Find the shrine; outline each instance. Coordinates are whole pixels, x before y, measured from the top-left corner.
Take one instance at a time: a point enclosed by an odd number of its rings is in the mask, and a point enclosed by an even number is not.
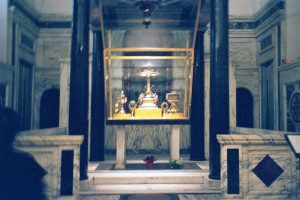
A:
[[[300,62],[299,51],[300,1],[296,0],[66,0],[0,0],[0,109],[0,161],[6,167],[1,168],[0,200],[12,194],[16,198],[30,195],[29,199],[40,199],[26,191],[39,189],[41,198],[52,200],[75,199],[81,200],[108,199],[128,200],[147,199],[159,200],[220,199],[300,199],[299,138],[300,134]],[[23,166],[17,155],[22,155],[36,163],[35,167]],[[42,187],[29,187],[26,182],[32,179],[40,183]],[[15,113],[15,119],[9,120]]]

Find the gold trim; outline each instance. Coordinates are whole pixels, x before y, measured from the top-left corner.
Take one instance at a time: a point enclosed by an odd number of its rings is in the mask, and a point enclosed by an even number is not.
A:
[[[170,51],[181,52],[191,51],[194,49],[192,48],[153,48],[149,47],[135,48],[129,47],[131,48],[106,48],[105,51],[109,51],[114,52],[112,51],[125,52],[166,52]]]
[[[181,59],[185,59],[183,60],[190,58],[187,56],[108,56],[104,59],[114,59],[131,60],[166,60]]]
[[[109,83],[110,99],[110,114],[111,118],[113,116],[112,111],[113,99],[112,80],[112,75],[111,77],[112,71],[112,60],[110,59],[108,60],[109,70],[108,68],[109,72]],[[108,47],[112,46],[111,45],[111,32],[109,29],[108,34]],[[109,57],[111,53],[109,51]]]
[[[100,0],[99,3],[100,20],[100,23],[102,35],[102,43],[104,49],[106,46],[105,36],[104,25],[103,15],[102,4],[102,0]]]
[[[201,5],[201,0],[198,0],[197,10],[197,14],[196,18],[195,27],[193,41],[192,47],[194,50],[195,46],[197,33],[199,24],[200,17]]]
[[[190,117],[190,106],[192,95],[192,88],[191,88],[193,80],[193,74],[192,76],[193,71],[194,53],[194,48],[153,48],[149,47],[139,48],[111,48],[111,33],[112,32],[108,31],[108,48],[104,49],[105,54],[104,55],[104,60],[107,67],[108,76],[108,81],[109,86],[105,87],[110,91],[109,97],[110,113],[110,118],[113,118],[113,102],[112,69],[112,60],[118,60],[116,59],[125,60],[185,60],[184,69],[185,73],[185,82],[183,87],[184,89],[184,112],[184,116]],[[113,52],[117,53],[128,52],[174,52],[173,56],[132,56],[116,55],[112,55]],[[175,55],[180,52],[185,55]],[[189,41],[186,41],[188,46]]]
[[[190,89],[189,98],[189,103],[188,108],[190,108],[191,107],[192,95],[193,78],[194,64],[194,51],[192,51],[191,54],[191,59],[189,60],[190,62],[191,67],[190,70],[191,70],[190,73],[191,78],[190,79],[190,86],[189,91]],[[190,118],[190,112],[188,112],[188,118]],[[190,111],[190,110],[191,109],[187,110]]]

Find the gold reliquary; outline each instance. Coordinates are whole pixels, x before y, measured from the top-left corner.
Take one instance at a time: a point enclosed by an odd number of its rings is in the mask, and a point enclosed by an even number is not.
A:
[[[105,49],[106,89],[106,95],[109,106],[107,106],[108,120],[146,120],[159,119],[164,120],[189,119],[189,107],[191,100],[191,95],[193,52],[191,49],[154,48],[134,49],[117,49]],[[141,55],[145,52],[145,56]]]

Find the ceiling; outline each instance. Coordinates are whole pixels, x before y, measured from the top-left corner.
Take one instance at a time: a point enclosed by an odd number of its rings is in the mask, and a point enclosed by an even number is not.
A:
[[[152,12],[151,17],[151,27],[168,28],[182,29],[193,28],[195,25],[197,13],[197,8],[198,0],[160,0],[156,9]],[[143,27],[142,23],[144,18],[143,12],[137,8],[135,4],[141,0],[103,0],[102,3],[104,21],[106,27],[114,28],[139,27]],[[210,0],[202,0],[201,12],[200,19],[200,26],[206,26],[209,20],[210,6]],[[96,11],[91,19],[97,24],[99,21],[99,12]]]
[[[142,10],[137,9],[135,5],[139,0],[91,0],[91,23],[94,25],[100,25],[100,19],[101,11],[100,6],[102,3],[102,8],[105,27],[114,29],[130,27],[143,27],[142,23],[144,18]],[[151,23],[150,27],[170,28],[179,29],[187,29],[192,28],[195,26],[197,11],[197,4],[198,0],[142,0],[145,1],[159,1],[158,8],[151,13]],[[28,13],[35,13],[34,16],[40,20],[63,20],[70,21],[72,14],[72,4],[73,0],[14,0],[12,1],[27,8]],[[229,0],[229,12],[231,16],[253,16],[269,1],[274,1],[272,0]],[[210,17],[210,4],[211,0],[201,0],[201,10],[200,14],[199,27],[204,27],[209,23]]]
[[[91,0],[91,23],[94,25],[100,25],[100,14],[101,16],[100,6],[102,3],[103,16],[105,27],[109,28],[140,27],[144,18],[142,11],[138,9],[135,5],[139,0]],[[184,29],[194,27],[197,11],[197,4],[198,0],[142,0],[145,1],[159,1],[159,5],[156,10],[153,11],[151,17],[151,27],[178,28]],[[49,20],[51,21],[60,20],[64,21],[64,16],[66,21],[70,21],[72,14],[73,0],[13,0],[14,4],[21,7],[30,15],[40,21]],[[202,4],[200,26],[206,26],[209,20],[210,0],[202,0]]]

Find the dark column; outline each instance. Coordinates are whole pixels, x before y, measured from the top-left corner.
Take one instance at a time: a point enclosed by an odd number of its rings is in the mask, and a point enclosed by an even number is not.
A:
[[[93,55],[92,72],[91,105],[91,116],[90,129],[91,133],[90,156],[90,161],[104,161],[104,146],[105,124],[105,103],[104,90],[105,92],[104,83],[104,72],[103,57],[103,53],[102,36],[101,31],[97,30],[93,32]]]
[[[73,11],[72,32],[71,55],[70,83],[70,91],[69,114],[69,135],[83,135],[84,139],[80,149],[80,180],[87,180],[88,144],[88,82],[89,50],[89,18],[90,0],[73,0]]]
[[[210,80],[210,149],[210,173],[209,177],[213,179],[220,179],[220,146],[216,138],[217,134],[229,134],[229,75],[228,52],[228,0],[212,0],[211,11],[211,57]]]
[[[190,160],[205,160],[205,150],[204,131],[205,115],[204,110],[205,104],[204,97],[205,99],[204,92],[204,86],[205,88],[204,81],[205,83],[204,72],[205,68],[204,63],[204,32],[198,30],[197,34],[194,52],[194,59],[193,82],[192,93],[191,116],[191,150],[190,154],[191,156]]]

